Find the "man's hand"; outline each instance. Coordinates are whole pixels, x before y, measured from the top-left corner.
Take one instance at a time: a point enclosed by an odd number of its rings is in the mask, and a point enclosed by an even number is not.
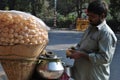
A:
[[[87,58],[85,59],[89,59],[88,55],[85,53],[80,51],[74,50],[69,50],[70,54],[71,53],[68,57],[70,57],[72,59],[78,59],[82,57]]]

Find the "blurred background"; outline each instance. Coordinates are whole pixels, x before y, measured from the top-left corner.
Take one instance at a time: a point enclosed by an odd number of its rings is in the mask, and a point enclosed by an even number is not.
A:
[[[94,0],[0,0],[0,10],[18,10],[30,13],[42,19],[46,24],[52,28],[61,28],[76,29],[80,31],[81,30],[83,31],[86,27],[85,25],[87,24],[87,19],[86,12],[87,12],[86,7],[87,9],[88,3],[89,3]],[[120,5],[119,7],[120,0],[104,0],[108,3],[109,7],[109,12],[107,18],[107,22],[113,30],[115,32],[120,32]],[[84,25],[81,28],[80,25],[81,25],[80,22]],[[83,21],[84,20],[86,20],[86,21]]]

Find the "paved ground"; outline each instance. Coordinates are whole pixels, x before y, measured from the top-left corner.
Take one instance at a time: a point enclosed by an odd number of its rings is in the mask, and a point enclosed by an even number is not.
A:
[[[57,31],[55,30],[53,30],[49,32],[49,43],[47,47],[46,48],[47,51],[51,51],[58,55],[58,56],[62,57],[62,61],[69,65],[73,65],[74,60],[72,60],[68,58],[66,58],[65,54],[65,50],[70,47],[76,45],[77,42],[81,39],[82,33],[83,32],[71,31],[61,31],[57,30]],[[120,57],[119,59],[120,55],[120,50],[119,52],[120,48],[120,41],[118,41],[117,48],[112,62],[111,67],[111,75],[110,80],[120,80],[119,76],[120,74]],[[2,68],[0,66],[0,80],[7,80],[5,74],[4,76],[4,72]],[[118,34],[117,36],[119,36]]]

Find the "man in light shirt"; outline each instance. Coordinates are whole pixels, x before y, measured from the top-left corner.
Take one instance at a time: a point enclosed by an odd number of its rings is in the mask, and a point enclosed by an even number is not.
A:
[[[75,60],[74,64],[72,68],[72,77],[76,80],[109,80],[110,74],[110,65],[113,58],[116,47],[117,41],[117,39],[114,33],[111,29],[107,24],[105,19],[107,15],[108,7],[106,3],[101,0],[99,1],[94,1],[89,4],[87,11],[87,13],[90,24],[88,28],[84,33],[82,38],[75,48],[75,50],[69,49],[68,49],[72,54],[67,57],[69,57]]]

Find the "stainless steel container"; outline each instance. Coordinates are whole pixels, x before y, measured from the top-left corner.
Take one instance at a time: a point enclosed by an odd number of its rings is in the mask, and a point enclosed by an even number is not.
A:
[[[49,57],[42,57],[44,56],[40,57],[40,62],[37,68],[37,70],[41,77],[42,76],[43,78],[50,79],[59,79],[63,73],[64,72],[64,68],[62,64],[61,59],[60,57],[54,56],[52,55],[53,54],[49,55]]]

